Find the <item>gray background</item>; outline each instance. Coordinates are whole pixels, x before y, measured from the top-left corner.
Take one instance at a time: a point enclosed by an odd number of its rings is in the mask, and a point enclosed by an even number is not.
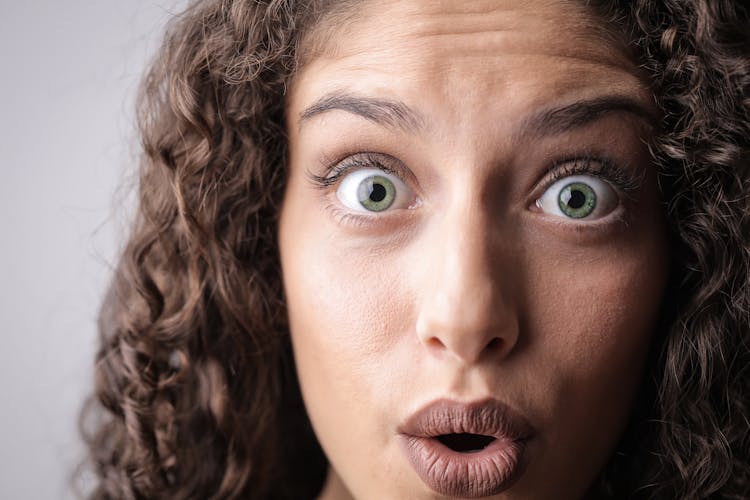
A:
[[[0,499],[41,499],[74,498],[67,482],[84,451],[77,433],[77,415],[85,395],[91,390],[97,311],[132,210],[134,159],[137,153],[134,125],[133,100],[139,78],[157,46],[166,20],[186,2],[178,0],[0,0],[0,259],[0,317],[4,325],[0,340]]]

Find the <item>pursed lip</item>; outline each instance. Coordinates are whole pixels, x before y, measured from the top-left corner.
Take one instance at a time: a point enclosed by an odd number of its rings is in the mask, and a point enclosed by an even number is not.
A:
[[[497,494],[511,486],[522,474],[527,463],[526,442],[533,437],[535,431],[525,418],[500,401],[490,398],[470,403],[462,403],[446,399],[437,400],[427,405],[408,418],[398,429],[402,448],[412,466],[424,483],[435,491],[443,495],[475,498]],[[480,449],[462,452],[454,450],[442,442],[440,437],[464,434],[480,435],[492,438],[491,442]]]
[[[447,434],[456,434],[465,433],[486,435],[501,439],[524,440],[530,438],[535,431],[525,418],[500,401],[490,398],[470,403],[462,403],[445,399],[436,400],[416,412],[403,423],[398,430],[402,434],[419,437],[434,437]]]

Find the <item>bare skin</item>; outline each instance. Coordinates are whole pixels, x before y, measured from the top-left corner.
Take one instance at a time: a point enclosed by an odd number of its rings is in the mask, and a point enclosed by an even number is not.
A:
[[[494,397],[533,425],[534,435],[524,446],[527,465],[518,479],[491,498],[581,498],[611,455],[631,412],[666,281],[669,260],[654,171],[646,147],[654,111],[647,87],[622,49],[598,33],[582,6],[567,2],[395,1],[369,4],[303,67],[290,89],[287,112],[290,147],[290,174],[282,210],[279,239],[294,353],[304,399],[317,436],[331,464],[322,499],[445,498],[418,476],[399,445],[399,428],[414,412],[439,398],[466,403]],[[562,189],[575,180],[595,192],[595,208],[562,194]],[[369,198],[362,198],[362,183],[378,175],[387,179]]]

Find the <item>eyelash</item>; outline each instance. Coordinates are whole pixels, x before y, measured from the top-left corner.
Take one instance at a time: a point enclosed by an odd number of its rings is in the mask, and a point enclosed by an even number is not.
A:
[[[319,177],[308,170],[307,175],[311,182],[319,188],[325,190],[336,184],[341,178],[352,171],[362,168],[376,168],[388,173],[395,175],[405,182],[408,182],[400,169],[390,167],[383,162],[381,158],[386,157],[395,162],[396,160],[388,156],[378,153],[364,152],[349,156],[340,161],[332,161],[324,158],[323,163],[327,166],[323,175]]]
[[[643,176],[636,173],[631,169],[624,169],[612,161],[606,158],[593,156],[578,156],[555,161],[550,167],[540,184],[545,190],[559,180],[572,175],[589,175],[597,177],[609,183],[622,194],[627,197],[639,190],[643,182]]]
[[[629,198],[642,187],[643,175],[635,173],[632,169],[623,168],[607,158],[590,155],[569,157],[554,161],[547,170],[544,176],[538,183],[544,191],[561,179],[575,175],[589,175],[597,177],[609,183],[624,197]],[[319,176],[308,170],[307,175],[310,181],[319,189],[326,190],[337,184],[339,180],[352,171],[362,168],[376,168],[399,177],[403,182],[408,182],[403,171],[406,167],[396,168],[390,166],[383,162],[383,158],[387,158],[390,162],[397,163],[396,159],[381,153],[364,152],[351,155],[341,160],[332,160],[325,157],[322,162],[326,167],[323,175]]]

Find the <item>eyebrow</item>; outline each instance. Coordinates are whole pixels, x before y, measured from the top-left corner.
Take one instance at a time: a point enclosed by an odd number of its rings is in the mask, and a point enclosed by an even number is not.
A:
[[[655,115],[636,100],[631,97],[623,95],[606,95],[591,99],[581,100],[568,104],[541,111],[524,120],[518,131],[526,134],[531,133],[538,136],[549,136],[558,135],[582,127],[595,121],[604,115],[617,112],[624,112],[635,116],[649,125],[655,124],[657,119]]]
[[[554,136],[590,124],[606,114],[624,112],[635,116],[650,125],[656,123],[656,116],[634,98],[624,95],[606,95],[590,99],[581,100],[560,106],[542,110],[525,119],[516,130],[514,135]],[[376,124],[389,128],[399,128],[409,132],[414,132],[424,128],[425,117],[401,101],[374,97],[357,96],[337,91],[322,96],[300,114],[299,128],[309,119],[329,111],[342,110],[361,117]]]
[[[424,117],[401,101],[381,98],[356,96],[340,92],[332,92],[321,97],[303,111],[300,115],[300,128],[305,121],[323,113],[334,110],[342,110],[361,117],[376,124],[390,128],[399,128],[409,132],[414,132],[422,128],[424,124]]]

